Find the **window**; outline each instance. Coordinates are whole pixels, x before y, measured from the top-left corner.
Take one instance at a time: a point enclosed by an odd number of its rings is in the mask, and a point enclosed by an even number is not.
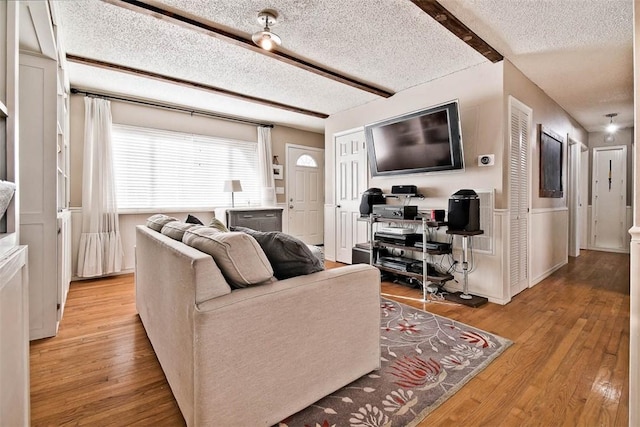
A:
[[[112,129],[114,164],[118,207],[120,211],[133,210],[170,211],[231,206],[231,193],[223,192],[224,180],[240,179],[243,192],[235,193],[235,206],[245,206],[252,202],[257,204],[260,200],[258,177],[258,165],[257,142],[238,141],[169,131],[114,124]]]
[[[299,166],[310,167],[317,168],[318,166],[316,161],[310,156],[306,154],[302,154],[297,160],[296,165]]]

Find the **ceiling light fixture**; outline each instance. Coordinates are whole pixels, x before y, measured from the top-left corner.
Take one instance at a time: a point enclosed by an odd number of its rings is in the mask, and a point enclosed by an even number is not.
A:
[[[614,135],[618,128],[618,126],[617,125],[613,123],[613,118],[617,116],[619,114],[615,113],[610,113],[605,115],[605,117],[609,117],[610,119],[610,123],[606,126],[606,130],[607,134],[604,139],[606,143],[610,143],[615,142],[615,135]]]
[[[263,10],[258,15],[257,21],[264,29],[253,34],[252,39],[255,44],[266,50],[271,50],[276,45],[281,45],[281,40],[279,36],[271,31],[269,28],[277,23],[277,15],[275,11],[269,10]]]

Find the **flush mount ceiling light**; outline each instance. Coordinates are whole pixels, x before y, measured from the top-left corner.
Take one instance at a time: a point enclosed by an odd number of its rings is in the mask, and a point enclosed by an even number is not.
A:
[[[615,135],[614,135],[618,128],[618,126],[617,125],[613,123],[613,118],[617,116],[619,114],[615,113],[610,113],[605,115],[605,117],[609,117],[610,119],[610,123],[606,126],[606,130],[607,134],[604,139],[606,143],[611,143],[615,141]]]
[[[269,28],[277,23],[277,15],[275,11],[269,10],[263,10],[258,15],[257,21],[264,29],[253,34],[252,39],[255,44],[266,50],[271,50],[276,45],[281,45],[281,40],[279,36],[271,31]]]

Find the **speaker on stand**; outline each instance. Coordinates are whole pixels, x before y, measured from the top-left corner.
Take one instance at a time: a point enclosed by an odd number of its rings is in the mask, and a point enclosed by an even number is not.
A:
[[[477,307],[488,302],[487,298],[469,294],[468,291],[468,283],[469,265],[468,260],[469,240],[475,235],[483,234],[483,230],[480,230],[479,198],[477,194],[474,190],[466,189],[462,189],[452,195],[449,201],[449,208],[447,225],[448,227],[447,234],[462,236],[462,257],[463,279],[463,291],[445,295],[445,299],[473,307]]]
[[[474,190],[466,189],[462,189],[453,194],[449,200],[448,209],[448,222],[447,220],[448,229],[454,231],[461,231],[474,232],[480,230],[479,209],[479,198],[477,194]]]

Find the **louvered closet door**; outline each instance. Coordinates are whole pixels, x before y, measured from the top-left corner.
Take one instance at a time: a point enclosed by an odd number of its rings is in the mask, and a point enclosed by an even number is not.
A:
[[[510,97],[509,101],[510,115],[510,162],[509,185],[509,207],[510,227],[509,240],[510,244],[509,261],[511,298],[515,295],[528,287],[528,224],[529,202],[529,144],[531,133],[531,109],[514,98]]]

